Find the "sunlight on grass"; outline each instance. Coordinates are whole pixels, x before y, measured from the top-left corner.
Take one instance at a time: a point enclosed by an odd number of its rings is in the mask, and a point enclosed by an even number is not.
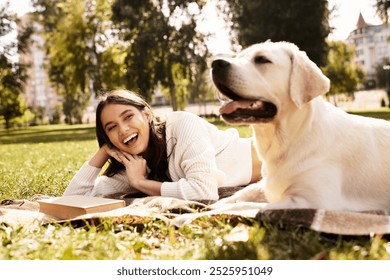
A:
[[[95,139],[81,142],[67,142],[37,143],[0,145],[0,153],[2,156],[0,159],[0,198],[28,198],[35,194],[62,195],[62,194],[70,180],[83,163],[91,156],[97,147]]]
[[[83,163],[89,158],[98,147],[95,138],[95,131],[93,126],[89,125],[75,126],[56,125],[52,126],[40,126],[8,131],[0,130],[0,174],[0,199],[11,198],[29,198],[35,194],[62,195],[62,194],[70,180]]]

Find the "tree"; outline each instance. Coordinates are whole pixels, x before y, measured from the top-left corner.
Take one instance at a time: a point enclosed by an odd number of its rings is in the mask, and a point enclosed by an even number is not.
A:
[[[184,81],[193,81],[197,70],[195,66],[207,55],[206,49],[202,47],[203,37],[196,30],[196,17],[198,13],[195,8],[201,9],[205,1],[196,1],[136,0],[132,1],[118,0],[113,5],[113,19],[118,25],[123,40],[129,42],[125,62],[127,70],[126,75],[127,87],[137,91],[149,100],[155,86],[160,83],[164,87],[169,89],[173,111],[179,109],[183,100],[177,96],[185,96]]]
[[[4,118],[7,129],[11,127],[11,119],[24,115],[25,107],[21,96],[24,82],[27,78],[26,73],[26,66],[21,63],[17,62],[13,58],[17,52],[21,53],[25,51],[27,43],[32,31],[31,27],[26,26],[19,29],[17,42],[10,42],[6,44],[1,44],[0,49],[0,115]],[[0,38],[10,33],[18,21],[15,15],[10,12],[8,2],[5,6],[0,7]]]
[[[95,95],[102,89],[122,86],[124,81],[123,76],[124,72],[121,66],[124,58],[120,45],[114,46],[110,42],[115,36],[112,28],[111,13],[112,0],[54,0],[32,0],[36,10],[36,19],[44,28],[44,34],[48,59],[48,71],[50,80],[56,89],[64,98],[63,110],[68,123],[81,122],[83,111],[89,103],[91,95]]]
[[[383,22],[387,23],[389,18],[390,4],[390,0],[376,0],[376,12],[377,14]]]
[[[390,88],[389,72],[390,68],[389,64],[390,62],[388,58],[387,59],[383,59],[376,67],[376,78],[377,86],[383,88],[385,88],[387,92],[389,87]]]
[[[344,93],[352,95],[356,89],[359,83],[363,82],[364,76],[364,71],[357,65],[353,62],[354,58],[354,49],[352,45],[348,45],[341,41],[332,41],[328,43],[329,45],[329,53],[328,53],[326,66],[322,69],[324,73],[331,81],[331,86],[328,95],[334,95],[338,93]]]
[[[95,94],[102,89],[110,89],[116,87],[123,87],[125,83],[125,70],[124,66],[125,50],[125,43],[121,43],[117,35],[119,31],[114,28],[112,20],[112,7],[114,0],[88,0],[86,3],[87,10],[86,8],[85,18],[89,40],[87,43],[88,48],[89,66],[88,75],[92,83],[92,89]]]
[[[46,40],[49,53],[49,76],[58,93],[64,96],[64,102],[63,107],[67,122],[71,125],[74,121],[81,124],[82,118],[82,113],[88,104],[91,93],[89,85],[88,68],[88,48],[87,46],[88,28],[84,20],[85,7],[85,1],[70,0],[62,3],[58,4],[59,14],[55,32],[47,33]]]
[[[327,45],[325,41],[330,31],[328,20],[329,19],[328,0],[313,0],[309,1],[295,0],[248,0],[244,1],[230,0],[226,0],[228,6],[221,4],[217,7],[232,21],[232,30],[237,34],[238,42],[242,47],[246,47],[252,44],[263,42],[269,39],[272,41],[288,41],[296,44],[302,50],[306,52],[311,59],[320,66],[325,65],[327,50]]]
[[[26,108],[21,97],[22,87],[22,83],[19,77],[20,73],[15,73],[10,64],[5,66],[3,59],[1,59],[0,63],[2,67],[0,71],[0,116],[4,117],[6,127],[7,129],[11,127],[11,120],[16,117],[22,116]]]

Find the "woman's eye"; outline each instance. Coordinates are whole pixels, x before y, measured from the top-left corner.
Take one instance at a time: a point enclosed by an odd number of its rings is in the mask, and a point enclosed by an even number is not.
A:
[[[131,119],[133,115],[131,114],[125,116],[125,120],[127,120]]]
[[[117,126],[115,125],[111,126],[109,126],[107,130],[110,131],[111,131]]]

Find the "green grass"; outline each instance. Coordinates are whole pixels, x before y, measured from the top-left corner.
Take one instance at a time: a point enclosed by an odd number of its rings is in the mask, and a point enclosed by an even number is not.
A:
[[[352,111],[349,113],[360,115],[366,117],[371,117],[375,118],[384,119],[390,121],[390,108],[381,108],[383,109],[368,111]]]
[[[52,195],[61,195],[72,177],[84,161],[88,159],[98,147],[93,126],[74,126],[56,125],[54,126],[39,126],[25,129],[8,131],[0,130],[0,199],[11,198],[28,198],[38,193]]]
[[[142,259],[362,259],[390,259],[390,244],[383,236],[359,237],[345,237],[323,234],[297,226],[266,222],[255,222],[245,219],[239,219],[227,216],[221,216],[210,218],[203,218],[190,225],[179,228],[175,228],[152,218],[140,218],[137,222],[115,221],[107,220],[96,226],[86,225],[55,224],[43,226],[15,227],[0,223],[0,259]],[[13,198],[20,199],[27,199],[37,194],[61,195],[77,170],[97,150],[97,143],[95,139],[94,127],[90,125],[75,126],[57,125],[8,130],[0,130],[0,200]],[[238,228],[247,233],[248,240],[233,241],[229,239]],[[247,137],[251,135],[249,126],[239,126],[240,136]],[[390,120],[390,111],[384,112],[365,112],[365,114],[380,116]],[[210,120],[222,129],[230,127],[217,120]]]

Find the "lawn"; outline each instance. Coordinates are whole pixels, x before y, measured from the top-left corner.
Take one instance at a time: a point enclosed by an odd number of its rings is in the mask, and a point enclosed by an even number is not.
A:
[[[12,227],[4,224],[0,224],[0,259],[114,259],[176,259],[337,259],[390,259],[390,244],[385,237],[378,235],[367,237],[346,237],[323,234],[293,225],[286,225],[264,221],[260,223],[244,219],[234,219],[223,217],[203,218],[190,225],[179,228],[172,227],[151,218],[141,218],[137,226],[115,223],[109,220],[97,226],[77,226],[55,224],[31,227]],[[77,170],[97,149],[94,127],[90,125],[54,125],[31,127],[22,129],[0,130],[0,201],[11,198],[27,199],[36,194],[61,195]],[[232,241],[231,237],[239,230],[248,234],[245,240]],[[380,112],[364,112],[364,114],[372,114],[390,120],[390,110]],[[239,131],[244,138],[251,135],[251,129],[246,126],[240,126]],[[218,120],[210,120],[222,129],[229,127]]]
[[[390,121],[390,109],[386,109],[384,108],[379,110],[365,111],[354,111],[350,112],[350,113],[359,115],[367,117],[370,117],[384,119]]]

